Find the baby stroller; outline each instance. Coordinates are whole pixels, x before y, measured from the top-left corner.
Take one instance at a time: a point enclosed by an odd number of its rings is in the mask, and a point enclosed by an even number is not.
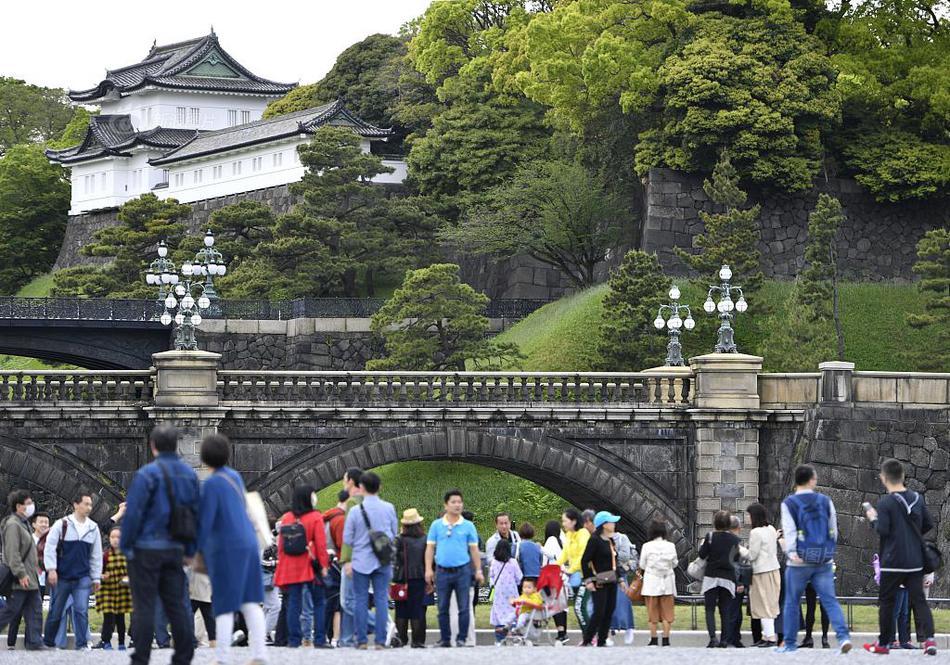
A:
[[[516,618],[503,642],[504,646],[532,646],[536,645],[553,646],[562,646],[561,642],[556,639],[557,631],[553,619],[555,615],[567,609],[568,603],[566,588],[560,567],[554,564],[543,566],[536,585],[544,604],[540,609],[518,608]]]

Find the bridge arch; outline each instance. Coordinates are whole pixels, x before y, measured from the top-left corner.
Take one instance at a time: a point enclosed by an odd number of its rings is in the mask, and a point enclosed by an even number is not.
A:
[[[492,467],[532,481],[580,507],[594,506],[613,511],[621,516],[623,529],[641,541],[645,540],[647,525],[656,516],[665,516],[671,528],[671,538],[682,558],[691,551],[691,521],[647,474],[635,472],[601,449],[535,431],[526,433],[501,433],[468,429],[446,430],[399,434],[372,431],[361,435],[320,446],[289,459],[252,484],[275,514],[280,514],[291,502],[293,486],[306,482],[321,490],[339,481],[347,467],[373,468],[397,462],[414,461],[446,461],[463,462]],[[447,488],[432,488],[437,493]]]
[[[74,493],[80,490],[88,491],[96,497],[91,518],[101,525],[107,524],[109,517],[115,513],[125,493],[122,487],[89,464],[64,451],[57,446],[42,445],[25,439],[0,434],[0,470],[30,487],[44,490],[60,499],[69,507]]]
[[[151,354],[169,350],[169,330],[152,322],[27,321],[11,320],[0,320],[0,354],[33,357],[48,361],[68,363],[89,369],[142,369],[151,366]]]

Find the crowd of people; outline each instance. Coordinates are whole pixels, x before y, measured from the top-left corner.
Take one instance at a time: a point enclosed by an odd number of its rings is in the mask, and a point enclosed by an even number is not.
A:
[[[12,649],[22,620],[27,651],[65,647],[67,623],[72,622],[76,648],[130,649],[132,663],[148,663],[152,648],[174,648],[173,665],[190,664],[197,644],[206,639],[218,663],[226,663],[235,643],[249,646],[252,665],[267,661],[267,646],[373,649],[426,647],[427,608],[437,606],[438,647],[475,646],[473,611],[480,587],[488,586],[496,645],[527,634],[543,620],[553,625],[554,641],[568,644],[568,611],[572,608],[583,633],[579,646],[611,646],[615,641],[634,642],[633,603],[645,604],[650,646],[671,647],[679,556],[664,518],[652,519],[640,551],[618,527],[621,517],[605,511],[567,509],[539,533],[530,522],[516,526],[507,511],[495,516],[495,531],[483,544],[459,489],[444,492],[443,511],[428,523],[415,507],[401,512],[382,498],[380,476],[357,468],[346,469],[336,506],[321,513],[313,486],[296,485],[288,509],[272,527],[256,520],[241,475],[229,466],[230,442],[219,434],[203,439],[199,456],[208,473],[204,480],[178,454],[178,432],[162,424],[148,438],[154,460],[135,473],[126,501],[103,529],[90,518],[94,496],[82,491],[73,497],[71,514],[54,521],[37,507],[27,490],[14,490],[7,499],[10,513],[0,524],[3,548],[0,582],[10,582],[0,612],[0,631],[8,627]],[[815,490],[818,475],[805,464],[795,469],[795,491],[782,503],[778,529],[758,502],[747,507],[748,539],[743,542],[740,516],[719,510],[688,571],[701,584],[710,648],[742,647],[743,612],[750,614],[753,645],[785,653],[811,646],[816,599],[822,610],[822,645],[827,647],[828,624],[835,628],[839,650],[851,650],[849,630],[835,595],[836,511],[831,499]],[[921,535],[934,528],[922,496],[906,488],[900,461],[886,460],[880,475],[887,493],[875,508],[865,504],[868,521],[881,538],[875,573],[880,586],[880,636],[864,649],[882,655],[892,648],[911,648],[909,614],[915,615],[920,649],[935,655],[933,619],[925,597],[935,563]],[[99,641],[93,642],[87,615],[92,595],[103,620]],[[809,607],[805,640],[798,644],[802,595]],[[43,596],[48,590],[51,603],[43,626]]]

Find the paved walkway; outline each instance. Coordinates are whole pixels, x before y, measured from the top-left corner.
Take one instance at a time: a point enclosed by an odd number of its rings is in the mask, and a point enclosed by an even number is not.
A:
[[[572,665],[630,665],[632,661],[639,665],[730,665],[768,663],[842,663],[842,657],[834,650],[801,650],[795,654],[783,655],[760,649],[724,649],[708,650],[696,648],[582,648],[569,647],[513,647],[507,648],[483,647],[464,649],[399,649],[380,652],[358,652],[348,649],[316,652],[312,649],[268,649],[270,665],[351,665],[384,663],[388,665],[483,665],[503,654],[505,665],[551,665],[568,663]],[[18,651],[0,653],[0,662],[8,662],[14,665],[40,665],[64,663],[71,665],[125,665],[128,661],[128,653],[98,651],[35,653]],[[893,653],[887,659],[887,663],[948,663],[946,651],[926,660],[918,651]],[[880,662],[879,657],[856,650],[844,658],[853,662]],[[200,648],[193,661],[195,665],[207,665],[213,660],[213,650]],[[168,665],[171,657],[170,650],[154,651],[151,662],[156,665]],[[238,665],[245,663],[248,657],[247,649],[234,649],[231,664]]]

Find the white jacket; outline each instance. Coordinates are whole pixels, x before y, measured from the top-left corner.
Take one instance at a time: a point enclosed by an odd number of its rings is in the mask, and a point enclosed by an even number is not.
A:
[[[675,545],[671,542],[660,537],[644,544],[640,553],[639,566],[644,571],[642,592],[643,596],[654,596],[675,595],[676,590],[674,570],[678,562],[678,557]]]
[[[753,574],[769,572],[780,568],[777,556],[777,546],[778,539],[776,529],[770,525],[759,527],[751,530],[749,538],[748,558],[752,566]]]

